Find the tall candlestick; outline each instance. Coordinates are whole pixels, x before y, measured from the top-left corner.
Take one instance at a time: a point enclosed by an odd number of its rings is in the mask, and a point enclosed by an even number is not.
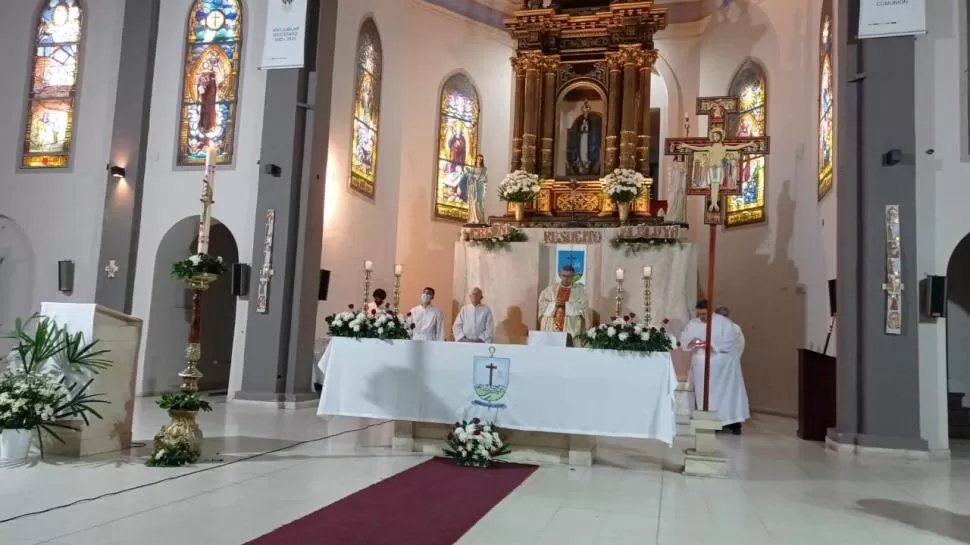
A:
[[[363,302],[361,310],[366,313],[367,311],[367,306],[370,296],[371,278],[372,274],[373,262],[367,259],[364,263],[364,285]]]
[[[401,279],[403,268],[401,264],[396,264],[394,270],[394,279],[393,308],[394,312],[400,312]]]
[[[214,146],[210,144],[207,150],[203,181],[202,194],[200,199],[202,203],[202,210],[200,217],[198,234],[197,251],[198,254],[208,254],[210,226],[211,228],[211,205],[213,204],[214,178],[216,159],[216,150]]]
[[[643,284],[644,282],[643,293],[644,317],[644,323],[651,326],[652,320],[652,314],[651,310],[652,304],[652,279],[648,272],[649,267],[644,267]]]
[[[615,313],[618,318],[622,315],[622,306],[624,290],[623,289],[623,279],[619,277],[620,275],[618,274],[616,291],[615,306]]]

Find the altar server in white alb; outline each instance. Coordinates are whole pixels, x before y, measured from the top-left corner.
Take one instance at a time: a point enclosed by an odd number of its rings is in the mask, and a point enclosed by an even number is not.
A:
[[[728,318],[720,314],[709,314],[707,300],[700,300],[696,306],[696,317],[689,322],[683,332],[681,340],[683,348],[691,353],[691,380],[695,394],[695,402],[698,409],[703,409],[706,325],[707,320],[711,320],[712,331],[711,338],[711,365],[709,410],[717,413],[724,427],[736,434],[741,434],[740,424],[750,418],[749,405],[740,364],[740,356],[743,345],[743,337],[739,335],[740,328]]]
[[[413,308],[408,314],[411,324],[412,340],[440,341],[444,341],[444,316],[438,308],[432,305],[435,293],[434,289],[430,287],[425,287],[421,296],[421,304]]]
[[[495,325],[492,310],[482,303],[483,293],[480,288],[474,287],[469,294],[470,304],[464,306],[459,313],[453,325],[453,334],[456,342],[490,343],[494,342]]]

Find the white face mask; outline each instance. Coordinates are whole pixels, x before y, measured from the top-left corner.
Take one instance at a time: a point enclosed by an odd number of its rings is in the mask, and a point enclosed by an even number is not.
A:
[[[421,298],[422,303],[426,304],[430,303],[431,299],[430,295],[426,293],[422,293]]]

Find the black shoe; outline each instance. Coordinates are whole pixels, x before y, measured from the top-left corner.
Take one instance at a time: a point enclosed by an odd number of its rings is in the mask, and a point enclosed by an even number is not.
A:
[[[314,389],[316,393],[321,393],[322,391],[322,384],[318,383],[314,383]]]

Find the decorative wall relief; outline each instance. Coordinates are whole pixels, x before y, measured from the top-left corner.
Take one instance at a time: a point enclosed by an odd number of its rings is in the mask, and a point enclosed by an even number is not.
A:
[[[275,225],[275,209],[267,209],[266,214],[266,223],[264,240],[263,261],[260,271],[257,290],[256,308],[256,312],[264,314],[268,313],[268,299],[270,282],[274,273],[272,266],[273,244]]]
[[[887,205],[885,215],[887,243],[886,280],[882,287],[886,294],[886,334],[897,335],[902,334],[901,303],[902,292],[904,288],[901,278],[901,259],[899,221],[899,205]]]

